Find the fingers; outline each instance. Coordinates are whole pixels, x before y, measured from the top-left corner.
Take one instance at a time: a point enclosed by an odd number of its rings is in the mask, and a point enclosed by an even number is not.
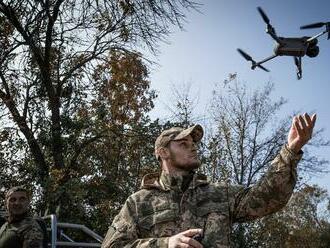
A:
[[[181,239],[182,242],[191,246],[192,247],[197,248],[201,248],[203,247],[199,242],[192,238],[194,236],[202,233],[202,229],[190,229],[180,233],[184,236]]]
[[[193,237],[194,235],[202,233],[202,229],[190,229],[188,230],[187,230],[181,233],[182,234],[187,237]]]
[[[316,114],[313,114],[311,118],[306,112],[304,115],[299,115],[295,117],[294,118],[293,125],[299,137],[303,140],[307,142],[312,136],[313,129],[315,125],[316,119]]]
[[[303,133],[304,132],[306,132],[307,126],[307,124],[305,118],[301,115],[300,114],[298,118],[299,120],[299,124],[301,125]]]
[[[315,126],[316,118],[316,114],[313,114],[311,118],[306,112],[304,115],[304,117],[305,121],[308,127],[313,128]]]
[[[294,117],[294,121],[293,122],[295,126],[299,125],[298,127],[299,131],[306,133],[305,132],[313,129],[315,125],[316,119],[316,114],[313,114],[311,118],[306,112],[304,115],[299,115]]]
[[[316,118],[317,117],[316,114],[313,114],[312,118],[311,119],[313,127],[315,126]]]
[[[312,137],[313,129],[315,125],[316,119],[316,114],[314,114],[310,117],[306,112],[304,115],[299,115],[294,117],[293,120],[288,136],[288,145],[290,149],[296,153],[298,153],[301,149]]]
[[[188,247],[198,248],[202,248],[202,245],[197,241],[189,237],[184,236],[181,238],[181,242],[188,245]]]
[[[192,238],[194,235],[203,233],[202,232],[202,229],[190,229],[175,235],[169,238],[169,248],[203,248],[203,247],[199,242]]]
[[[303,135],[303,131],[301,126],[299,122],[300,122],[300,118],[298,117],[294,117],[293,125],[295,128],[299,136],[302,136]]]

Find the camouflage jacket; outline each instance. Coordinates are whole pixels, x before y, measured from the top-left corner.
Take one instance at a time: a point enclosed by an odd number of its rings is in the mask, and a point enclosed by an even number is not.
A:
[[[20,221],[10,222],[12,223],[7,222],[1,227],[0,232],[0,248],[43,248],[43,232],[40,226],[34,218],[27,216]]]
[[[204,238],[201,243],[207,248],[225,248],[230,247],[230,236],[232,223],[252,220],[275,212],[285,206],[293,191],[296,180],[296,166],[302,155],[293,154],[285,145],[273,161],[267,173],[253,187],[245,188],[232,186],[222,183],[210,183],[204,175],[195,174],[187,190],[182,192],[181,188],[182,180],[178,177],[169,176],[162,173],[159,178],[155,175],[148,175],[143,178],[142,189],[129,197],[110,227],[102,245],[103,248],[114,247],[118,248],[129,247],[157,247],[164,248],[168,247],[168,241],[169,237],[191,228],[204,228]]]

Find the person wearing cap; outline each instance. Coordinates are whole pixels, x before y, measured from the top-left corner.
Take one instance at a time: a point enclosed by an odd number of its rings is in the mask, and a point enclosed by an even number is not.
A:
[[[44,233],[40,225],[35,218],[29,217],[30,196],[29,192],[25,188],[20,186],[16,186],[8,190],[6,194],[5,200],[6,208],[8,212],[8,217],[7,221],[2,226],[0,230],[0,248],[40,248],[44,247]]]
[[[253,187],[247,188],[236,186],[231,186],[225,183],[210,183],[205,176],[194,172],[201,166],[198,158],[196,144],[203,138],[203,129],[199,124],[187,129],[176,127],[163,131],[155,141],[155,154],[162,168],[161,174],[150,174],[145,176],[142,181],[141,189],[129,197],[119,213],[114,219],[102,244],[102,248],[145,247],[175,248],[179,247],[202,248],[226,248],[231,247],[230,234],[233,223],[249,221],[276,212],[286,205],[293,191],[297,178],[296,167],[302,156],[301,148],[311,139],[316,119],[315,114],[311,117],[307,114],[294,117],[288,136],[287,141],[271,164],[268,171]]]

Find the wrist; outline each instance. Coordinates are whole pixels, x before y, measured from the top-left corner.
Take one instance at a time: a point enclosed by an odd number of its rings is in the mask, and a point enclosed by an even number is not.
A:
[[[302,146],[292,144],[291,142],[291,144],[287,143],[287,145],[286,145],[288,150],[295,154],[300,154],[301,152],[301,150]]]

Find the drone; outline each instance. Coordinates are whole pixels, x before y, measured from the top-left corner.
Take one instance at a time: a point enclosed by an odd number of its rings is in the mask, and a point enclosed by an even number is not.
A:
[[[314,36],[310,37],[306,36],[298,38],[291,38],[281,37],[277,36],[275,30],[271,24],[269,19],[261,7],[257,7],[258,11],[264,21],[267,25],[266,33],[267,33],[274,39],[276,43],[274,49],[274,54],[258,62],[254,61],[252,57],[242,50],[238,48],[237,50],[244,58],[252,63],[251,69],[255,69],[257,67],[265,71],[269,72],[268,69],[261,65],[262,64],[278,56],[293,56],[295,65],[297,70],[297,78],[298,80],[302,78],[302,57],[306,55],[311,58],[316,57],[319,53],[319,47],[317,46],[318,42],[317,38],[327,33],[328,34],[327,39],[330,40],[330,22],[320,22],[302,26],[301,25],[300,29],[308,29],[325,27],[324,31]]]

